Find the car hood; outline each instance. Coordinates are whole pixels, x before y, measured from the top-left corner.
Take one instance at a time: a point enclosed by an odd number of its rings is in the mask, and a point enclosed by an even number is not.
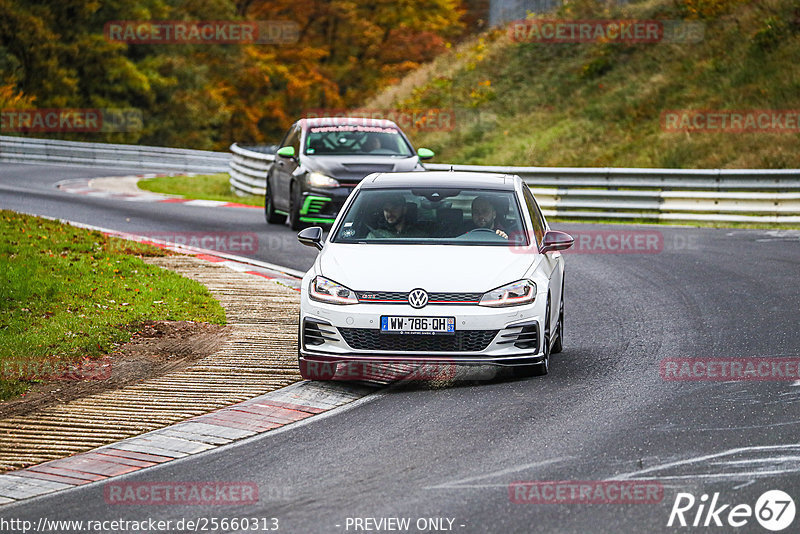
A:
[[[302,161],[303,166],[308,170],[325,174],[341,181],[354,183],[359,181],[369,174],[376,172],[406,172],[425,169],[420,165],[418,156],[402,157],[378,156],[312,156],[304,155]]]
[[[357,291],[409,291],[416,288],[422,288],[430,292],[484,292],[523,278],[539,256],[520,252],[512,247],[448,245],[417,245],[333,244],[329,243],[319,257],[318,267],[320,274]]]

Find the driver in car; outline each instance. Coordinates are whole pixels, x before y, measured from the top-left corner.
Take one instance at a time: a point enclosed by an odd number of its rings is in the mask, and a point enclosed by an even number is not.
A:
[[[380,139],[375,135],[369,135],[365,140],[362,146],[363,151],[368,153],[377,151],[383,148]]]
[[[508,240],[508,235],[502,227],[497,223],[497,210],[491,201],[486,196],[477,196],[472,202],[471,208],[473,228],[467,231],[472,231],[483,228],[492,230],[499,236]]]
[[[408,220],[407,215],[408,209],[403,195],[398,193],[386,197],[381,204],[382,218],[377,228],[373,229],[368,233],[367,238],[423,237],[421,230]]]

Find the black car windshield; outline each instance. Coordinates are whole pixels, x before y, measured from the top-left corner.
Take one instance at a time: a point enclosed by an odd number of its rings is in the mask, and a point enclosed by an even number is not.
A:
[[[328,155],[332,156],[347,155],[367,155],[409,157],[415,154],[397,128],[365,125],[355,125],[345,124],[343,125],[317,126],[309,128],[306,136],[305,147],[305,155]]]
[[[528,242],[515,192],[503,190],[436,188],[423,188],[395,189],[362,189],[347,210],[331,241],[335,243],[372,243],[527,246]]]

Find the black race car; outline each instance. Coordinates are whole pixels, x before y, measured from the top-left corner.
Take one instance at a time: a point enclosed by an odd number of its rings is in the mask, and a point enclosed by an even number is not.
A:
[[[407,137],[394,122],[387,120],[359,118],[311,118],[298,120],[288,130],[276,154],[274,162],[267,174],[265,205],[265,215],[268,223],[282,224],[287,220],[293,229],[299,229],[309,223],[322,224],[332,223],[350,192],[366,176],[375,172],[394,172],[425,171],[420,161],[434,157],[432,150],[420,148],[416,153]]]

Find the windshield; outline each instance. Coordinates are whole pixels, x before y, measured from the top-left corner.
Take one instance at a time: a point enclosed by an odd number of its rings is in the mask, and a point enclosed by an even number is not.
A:
[[[306,138],[305,147],[305,155],[371,155],[409,157],[415,154],[397,128],[360,125],[329,125],[309,128]]]
[[[338,243],[384,243],[516,246],[527,244],[519,206],[513,191],[505,191],[478,189],[415,188],[411,189],[362,189],[346,212],[331,241]]]

